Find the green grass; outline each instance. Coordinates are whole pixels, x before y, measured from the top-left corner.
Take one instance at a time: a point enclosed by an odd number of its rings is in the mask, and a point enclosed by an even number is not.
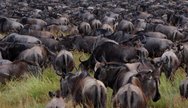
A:
[[[48,92],[50,91],[54,91],[58,89],[59,89],[59,78],[55,73],[53,69],[49,68],[45,70],[44,69],[44,73],[42,77],[27,76],[27,77],[21,80],[14,81],[10,81],[5,85],[0,85],[0,108],[44,108],[47,103],[50,99],[48,96]],[[185,74],[183,71],[183,69],[179,69],[176,73],[175,78],[173,82],[167,80],[163,73],[160,79],[161,80],[160,84],[160,88],[161,98],[158,102],[154,103],[155,102],[149,102],[148,107],[149,108],[187,108],[188,106],[188,101],[184,99],[181,99],[180,95],[179,94],[179,85],[182,80],[185,79]],[[78,52],[73,52],[74,58],[77,65],[79,64],[79,58],[82,54],[82,60],[84,60],[88,58],[88,54],[86,54]],[[111,103],[111,98],[112,90],[108,88],[108,99],[107,103],[108,107],[106,108],[111,108],[112,102]],[[67,106],[69,107],[67,108],[72,108],[71,103],[72,102],[68,102]]]

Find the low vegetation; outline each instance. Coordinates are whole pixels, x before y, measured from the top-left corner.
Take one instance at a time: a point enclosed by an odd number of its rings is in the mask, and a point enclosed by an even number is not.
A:
[[[24,79],[20,80],[9,81],[6,85],[0,85],[0,108],[44,108],[46,104],[49,100],[50,99],[48,96],[48,91],[54,91],[59,88],[59,77],[57,76],[52,68],[47,68],[49,69],[44,70],[43,75],[39,77],[30,76],[30,75],[25,77]],[[160,87],[161,99],[157,102],[155,103],[151,102],[148,104],[148,108],[187,108],[188,104],[188,100],[183,99],[180,97],[179,90],[179,85],[181,81],[185,78],[185,74],[182,69],[180,69],[176,72],[176,76],[173,82],[169,81],[165,78],[164,74],[162,74],[160,85]],[[82,54],[81,58],[83,59],[87,59],[88,55],[83,53],[75,52],[73,52],[76,62],[77,66],[79,63],[79,58]],[[112,104],[111,100],[111,96],[112,90],[108,88],[108,100],[107,105],[109,106],[106,108],[111,108],[111,104]],[[69,107],[67,108],[71,108],[71,102],[68,102],[67,106]]]

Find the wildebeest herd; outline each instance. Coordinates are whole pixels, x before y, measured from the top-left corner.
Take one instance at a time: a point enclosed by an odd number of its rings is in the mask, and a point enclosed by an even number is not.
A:
[[[161,72],[163,72],[170,82],[174,80],[176,70],[181,66],[188,75],[188,2],[184,0],[124,0],[45,0],[0,0],[0,31],[2,34],[0,42],[0,82],[3,84],[10,80],[22,77],[26,74],[32,74],[36,76],[40,76],[45,68],[52,66],[56,73],[61,77],[60,82],[60,89],[55,92],[49,92],[49,96],[53,99],[47,104],[46,108],[65,108],[65,104],[64,99],[70,96],[75,108],[78,104],[84,108],[107,108],[107,86],[113,90],[112,98],[113,108],[146,108],[147,104],[150,100],[157,101],[161,98],[159,89]],[[77,69],[71,50],[76,50],[91,54],[89,58],[85,61],[80,55],[80,63]],[[180,94],[183,98],[188,98],[188,78],[185,78],[179,86]],[[89,71],[94,72],[94,78],[90,75]]]

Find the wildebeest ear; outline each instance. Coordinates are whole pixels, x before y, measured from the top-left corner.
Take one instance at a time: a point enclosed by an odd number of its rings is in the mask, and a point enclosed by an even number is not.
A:
[[[48,94],[50,98],[52,98],[56,95],[52,92],[50,90]]]
[[[61,92],[62,91],[58,90],[56,92],[56,97],[59,98],[61,97]]]
[[[182,51],[184,48],[184,47],[180,42],[177,46],[178,51]]]

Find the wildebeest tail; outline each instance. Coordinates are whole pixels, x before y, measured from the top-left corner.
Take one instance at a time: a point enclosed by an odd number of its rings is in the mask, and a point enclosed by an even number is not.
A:
[[[132,105],[133,96],[130,86],[128,86],[127,94],[127,100],[128,108],[131,108],[132,107],[131,103]],[[125,99],[126,97],[126,96],[124,97]]]
[[[93,85],[94,89],[94,94],[93,97],[94,95],[93,101],[92,99],[94,106],[93,104],[94,108],[100,108],[100,90],[97,86],[96,84],[94,87]]]
[[[132,107],[131,103],[132,105],[133,96],[130,86],[128,86],[128,90],[125,92],[124,93],[122,99],[124,100],[119,102],[124,102],[119,104],[122,106],[120,107],[124,108],[129,107],[127,108],[132,108]]]
[[[99,93],[100,95],[99,96],[100,108],[106,108],[106,102],[107,98],[106,95],[106,91],[101,85],[100,88],[98,89],[100,89]]]

